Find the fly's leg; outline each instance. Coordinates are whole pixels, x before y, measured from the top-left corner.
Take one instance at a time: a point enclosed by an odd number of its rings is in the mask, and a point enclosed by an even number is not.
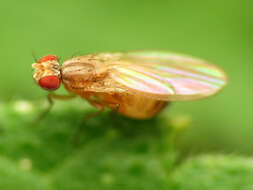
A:
[[[121,124],[120,123],[119,119],[118,121],[117,113],[119,109],[120,105],[121,104],[113,104],[115,105],[110,107],[112,108],[110,112],[110,116],[115,123],[117,125]]]
[[[59,95],[51,93],[47,95],[48,106],[39,116],[35,121],[36,122],[40,121],[41,120],[49,113],[52,108],[54,104],[54,100],[68,100],[72,99],[76,97],[75,95]]]
[[[120,105],[121,104],[112,104],[110,105],[111,109],[111,112],[109,113],[114,114],[117,112],[118,112]]]
[[[121,123],[118,117],[117,118],[117,113],[120,107],[120,104],[113,104],[111,107],[110,116],[116,125],[119,126],[121,125]]]
[[[85,116],[83,120],[84,120],[84,122],[98,115],[102,112],[104,111],[104,107],[98,104],[93,104],[95,107],[99,109],[98,111],[91,113]],[[79,125],[75,132],[74,136],[73,137],[72,141],[74,145],[78,145],[80,140],[80,135],[82,131],[83,127],[83,124],[82,126],[83,122],[81,125]]]
[[[51,94],[48,94],[47,99],[48,103],[48,107],[42,112],[36,120],[36,121],[40,121],[41,120],[49,113],[52,108],[54,104],[54,102],[51,96],[49,95]]]

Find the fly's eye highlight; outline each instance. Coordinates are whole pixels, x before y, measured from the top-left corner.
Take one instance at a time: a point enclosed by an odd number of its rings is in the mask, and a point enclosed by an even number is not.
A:
[[[41,58],[40,58],[38,62],[33,64],[32,67],[35,69],[33,77],[36,82],[39,86],[45,90],[49,90],[50,91],[55,90],[59,88],[61,83],[61,75],[60,68],[59,64],[58,57],[54,55],[48,55]]]

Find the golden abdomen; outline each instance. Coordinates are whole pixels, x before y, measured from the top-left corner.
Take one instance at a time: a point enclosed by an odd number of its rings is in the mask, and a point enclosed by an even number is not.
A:
[[[145,119],[153,117],[156,114],[163,108],[165,107],[166,103],[167,102],[152,99],[141,96],[127,95],[129,96],[124,99],[126,100],[121,103],[122,104],[119,109],[118,112],[123,115],[133,118],[138,119]]]
[[[101,107],[108,107],[122,115],[136,119],[146,119],[150,118],[156,114],[163,108],[165,107],[166,103],[167,102],[152,99],[141,96],[134,95],[122,93],[123,94],[117,93],[113,94],[99,93],[95,92],[97,93],[92,92],[90,93],[86,92],[85,94],[80,94],[83,98],[90,102],[90,103],[96,107],[100,108]]]

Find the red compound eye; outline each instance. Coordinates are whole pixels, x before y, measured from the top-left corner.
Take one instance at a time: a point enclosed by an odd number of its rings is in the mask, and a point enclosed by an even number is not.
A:
[[[57,56],[53,55],[48,55],[46,56],[45,56],[40,59],[39,59],[38,63],[40,63],[48,61],[54,61],[52,60],[58,61],[58,60]]]
[[[59,88],[61,83],[60,79],[56,76],[46,76],[42,78],[41,78],[38,82],[40,86],[41,87],[45,89],[45,90],[49,90],[50,91],[55,90]]]

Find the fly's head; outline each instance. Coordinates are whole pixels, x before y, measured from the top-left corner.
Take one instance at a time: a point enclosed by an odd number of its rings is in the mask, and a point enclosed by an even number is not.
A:
[[[61,75],[59,62],[57,56],[53,55],[48,55],[43,57],[37,61],[39,62],[33,64],[32,67],[35,69],[33,77],[37,84],[42,88],[49,91],[53,91],[59,88],[61,84]]]

